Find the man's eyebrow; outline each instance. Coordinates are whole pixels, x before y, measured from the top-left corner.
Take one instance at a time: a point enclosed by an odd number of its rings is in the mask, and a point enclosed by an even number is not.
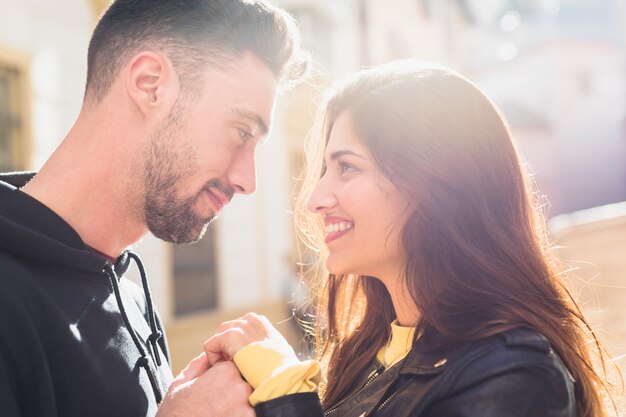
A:
[[[345,155],[348,155],[355,156],[362,159],[366,159],[365,157],[353,151],[349,150],[338,150],[340,151],[333,152],[330,156],[330,160],[333,161]]]
[[[253,112],[241,109],[234,108],[232,111],[239,116],[245,118],[254,125],[255,136],[264,136],[268,133],[268,129],[267,125],[261,116]]]

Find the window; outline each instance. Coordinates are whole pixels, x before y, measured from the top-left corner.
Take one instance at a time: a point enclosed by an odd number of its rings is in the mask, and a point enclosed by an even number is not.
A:
[[[25,116],[23,103],[25,99],[22,92],[23,80],[23,71],[17,66],[13,66],[4,61],[0,55],[0,172],[11,171],[25,168],[25,156],[24,154],[26,138],[24,132],[24,122]]]
[[[192,314],[210,311],[218,307],[216,251],[216,242],[215,223],[206,229],[205,235],[198,243],[191,245],[174,245],[173,250],[174,307],[175,316],[180,317]]]
[[[323,6],[317,6],[313,3],[309,5],[302,5],[298,7],[294,7],[288,10],[298,23],[304,45],[307,49],[311,50],[318,61],[325,65],[332,65],[333,51],[332,35],[334,31],[333,24],[322,10]]]

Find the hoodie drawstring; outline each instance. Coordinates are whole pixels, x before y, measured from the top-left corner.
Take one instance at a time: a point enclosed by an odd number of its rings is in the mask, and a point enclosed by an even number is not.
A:
[[[118,278],[113,266],[110,262],[106,262],[104,269],[111,283],[122,318],[124,324],[141,356],[137,363],[138,366],[144,368],[146,372],[152,388],[157,404],[161,403],[162,395],[156,375],[153,372],[148,359],[147,354],[135,331],[131,325],[123,303],[121,297],[119,286]],[[152,302],[148,287],[145,271],[139,257],[128,250],[126,253],[137,263],[141,276],[143,286],[146,299],[151,330],[151,334],[148,339],[159,367],[161,363],[157,344],[162,335],[157,326],[154,312],[152,306]]]
[[[157,325],[156,319],[156,315],[153,308],[152,298],[150,292],[144,266],[139,256],[131,251],[127,251],[128,256],[135,261],[139,270],[146,301],[151,333],[148,340],[152,348],[152,351],[158,366],[162,366],[158,345],[159,340],[162,338],[162,333]]]

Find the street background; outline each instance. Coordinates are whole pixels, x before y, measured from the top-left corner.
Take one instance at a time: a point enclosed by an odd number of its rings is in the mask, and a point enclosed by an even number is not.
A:
[[[298,282],[296,240],[291,217],[292,192],[303,161],[303,142],[324,89],[334,80],[360,69],[398,58],[417,58],[438,61],[464,74],[482,88],[505,113],[519,147],[549,203],[546,207],[552,237],[564,262],[573,268],[567,283],[613,356],[613,363],[626,372],[626,292],[626,7],[623,0],[274,0],[294,15],[302,30],[305,45],[312,51],[317,67],[312,81],[279,98],[271,139],[258,151],[258,192],[251,197],[236,198],[199,245],[173,247],[148,236],[134,248],[144,257],[154,294],[168,331],[175,372],[181,369],[222,322],[252,310],[265,314],[304,352],[304,345],[291,314],[307,295]],[[98,16],[108,3],[104,0],[0,0],[0,170],[38,169],[62,139],[80,110],[86,74],[86,56],[89,37]]]

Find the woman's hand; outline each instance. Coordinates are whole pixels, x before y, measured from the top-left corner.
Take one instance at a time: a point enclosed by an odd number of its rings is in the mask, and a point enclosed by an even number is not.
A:
[[[204,350],[211,366],[220,361],[225,360],[230,360],[244,347],[254,342],[270,340],[276,343],[288,345],[287,341],[284,338],[270,323],[266,317],[253,313],[249,313],[238,319],[225,322],[219,327],[217,333],[204,343]]]

